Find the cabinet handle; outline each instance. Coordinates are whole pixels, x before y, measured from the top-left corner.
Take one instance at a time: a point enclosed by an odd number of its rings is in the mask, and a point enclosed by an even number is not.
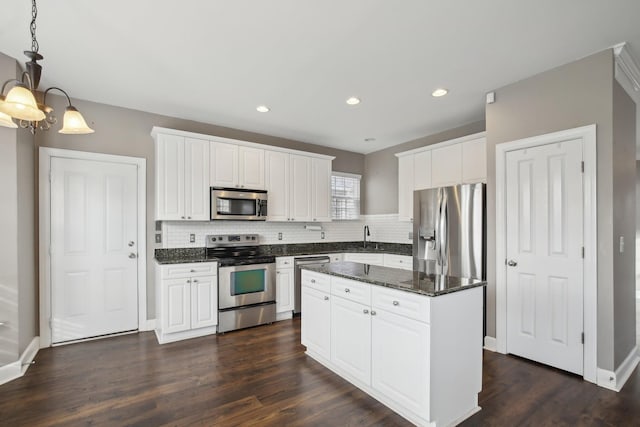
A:
[[[276,274],[280,274],[281,272],[280,271],[276,271]]]
[[[394,306],[398,306],[399,305],[399,301],[394,300],[393,302],[392,302]]]
[[[317,221],[317,219],[315,218],[313,218],[313,221]]]
[[[376,311],[372,310],[371,313],[372,316],[375,316],[377,314]]]
[[[312,283],[316,283],[316,280],[315,279],[311,279],[310,282]]]
[[[369,310],[365,309],[363,309],[363,313],[366,314],[370,313],[369,312]]]
[[[399,263],[403,263],[403,260],[399,260]]]
[[[185,219],[185,216],[181,216],[181,219]]]
[[[191,216],[188,216],[187,219],[191,219]]]
[[[350,291],[350,289],[349,288],[345,288],[345,293],[349,293]]]
[[[324,300],[326,301],[330,299],[329,298],[328,296],[324,296]]]
[[[193,283],[198,283],[198,281],[199,280],[195,279],[194,278]]]
[[[191,283],[191,280],[189,279],[188,278],[187,283]]]
[[[289,262],[287,261],[285,261],[284,264],[289,264]]]

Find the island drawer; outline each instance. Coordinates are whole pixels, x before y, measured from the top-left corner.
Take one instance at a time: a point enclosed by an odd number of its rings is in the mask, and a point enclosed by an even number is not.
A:
[[[409,256],[400,255],[394,254],[384,254],[384,267],[400,268],[398,269],[413,270],[413,258]]]
[[[388,288],[381,286],[374,286],[372,289],[372,308],[375,310],[382,310],[426,323],[430,323],[430,306],[431,300],[429,297],[408,292]]]
[[[199,263],[173,264],[162,265],[161,268],[162,279],[182,278],[200,276],[217,276],[217,262],[201,262]]]
[[[337,296],[365,305],[370,306],[371,304],[371,284],[356,281],[339,277],[331,277],[331,294]]]
[[[301,282],[302,286],[306,286],[322,291],[326,292],[330,292],[330,276],[303,269]]]
[[[286,268],[293,268],[294,266],[294,257],[277,257],[276,260],[276,267],[277,269]]]

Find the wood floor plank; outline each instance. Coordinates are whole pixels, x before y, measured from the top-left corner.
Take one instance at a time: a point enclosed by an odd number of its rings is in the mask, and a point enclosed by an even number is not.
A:
[[[40,350],[33,365],[22,378],[0,386],[0,426],[71,426],[84,425],[117,426],[344,426],[411,426],[409,422],[305,355],[305,349],[300,343],[300,319],[296,318],[270,325],[158,346],[153,333],[142,333]],[[463,426],[583,426],[640,426],[640,374],[637,369],[619,394],[583,381],[580,377],[515,357],[485,352],[483,364],[483,389],[478,399],[482,410],[464,422]]]

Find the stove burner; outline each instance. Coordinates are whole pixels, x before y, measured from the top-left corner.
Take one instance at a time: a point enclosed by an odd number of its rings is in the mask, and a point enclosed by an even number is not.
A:
[[[210,235],[205,238],[207,243],[206,254],[207,258],[217,259],[220,266],[249,265],[256,264],[267,264],[275,262],[275,257],[270,255],[261,254],[259,245],[257,245],[258,239],[258,235]]]

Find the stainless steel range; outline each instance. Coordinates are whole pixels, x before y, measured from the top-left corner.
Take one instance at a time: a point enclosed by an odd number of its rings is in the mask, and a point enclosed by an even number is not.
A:
[[[275,256],[260,254],[258,243],[260,236],[253,234],[247,235],[210,235],[206,236],[207,258],[217,258],[219,265],[218,333],[274,322],[276,318],[275,300],[276,290]]]

